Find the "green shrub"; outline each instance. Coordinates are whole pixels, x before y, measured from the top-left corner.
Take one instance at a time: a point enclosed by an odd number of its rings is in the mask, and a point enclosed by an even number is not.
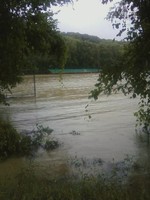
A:
[[[57,148],[58,146],[59,148],[59,144],[60,145],[58,141],[54,139],[50,140],[46,140],[44,147],[44,149],[48,151],[48,150],[52,150]]]
[[[11,122],[6,122],[2,120],[0,120],[0,159],[6,158],[10,156],[11,155],[15,154],[19,151],[20,147],[20,142],[21,138],[17,131],[15,129],[10,123]]]
[[[42,125],[38,125],[36,131],[34,130],[30,132],[18,133],[16,129],[14,128],[10,122],[5,122],[7,121],[0,120],[0,160],[5,159],[13,155],[18,155],[22,156],[34,154],[32,153],[39,149],[39,147],[43,147],[46,150],[52,150],[56,148],[60,145],[58,141],[51,137],[50,136],[50,135],[53,130],[48,127],[43,127]],[[47,138],[46,140],[44,139]]]
[[[30,155],[33,149],[32,141],[31,136],[21,135],[20,145],[20,149],[19,154],[22,155]]]
[[[42,125],[36,124],[37,130],[37,132],[44,134],[45,133],[49,135],[53,132],[53,129],[49,128],[50,127],[45,127]]]

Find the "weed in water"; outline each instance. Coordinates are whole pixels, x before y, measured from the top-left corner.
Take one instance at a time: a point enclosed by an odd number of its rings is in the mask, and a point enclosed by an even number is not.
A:
[[[55,178],[43,176],[38,176],[32,166],[25,169],[21,170],[15,180],[11,180],[13,184],[8,184],[2,185],[0,179],[0,194],[1,200],[32,200],[36,199],[37,200],[96,200],[142,200],[149,199],[150,195],[149,189],[150,183],[147,177],[147,182],[143,183],[139,183],[139,179],[135,178],[130,179],[126,184],[121,184],[115,181],[109,180],[99,174],[99,176],[90,176],[86,175],[79,179],[74,179],[74,176],[59,177]]]
[[[0,160],[6,159],[7,158],[13,155],[18,156],[24,156],[33,155],[38,149],[40,147],[46,150],[52,150],[59,147],[60,145],[60,143],[55,138],[51,136],[51,134],[53,130],[48,127],[44,127],[41,125],[37,125],[36,130],[28,131],[24,131],[21,133],[17,132],[17,130],[12,126],[10,122],[5,122],[7,121],[0,120]]]

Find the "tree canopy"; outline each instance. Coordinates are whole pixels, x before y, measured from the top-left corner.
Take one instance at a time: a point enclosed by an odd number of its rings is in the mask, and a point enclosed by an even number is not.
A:
[[[86,34],[82,34],[73,32],[69,32],[65,33],[60,32],[61,36],[61,40],[62,38],[65,45],[65,59],[61,59],[63,61],[63,68],[69,71],[80,71],[84,71],[88,70],[92,72],[96,72],[100,71],[102,66],[105,67],[109,66],[112,62],[114,63],[119,61],[117,60],[119,60],[123,50],[123,46],[127,43],[126,42],[120,41],[116,41],[104,39],[100,39],[99,37],[91,35]],[[35,73],[38,74],[48,74],[54,71],[58,72],[62,71],[62,69],[58,63],[58,58],[54,55],[52,60],[50,55],[43,55],[40,57],[41,56],[36,57],[35,69]],[[23,72],[26,74],[33,74],[33,70],[32,68],[27,68],[29,69]],[[51,63],[50,65],[49,63],[49,59]],[[58,48],[60,49],[60,44]],[[56,47],[57,53],[58,51]]]
[[[120,35],[125,31],[127,32],[127,36],[125,39],[130,42],[125,49],[123,56],[122,54],[121,62],[119,62],[113,66],[111,65],[107,66],[107,68],[103,68],[98,80],[95,90],[92,91],[91,94],[96,100],[99,94],[104,93],[109,94],[115,90],[121,90],[125,95],[130,93],[134,99],[138,95],[140,99],[139,106],[139,111],[135,114],[140,125],[145,125],[143,126],[148,127],[150,123],[150,11],[150,0],[123,0],[115,4],[114,6],[108,14],[107,18],[112,22],[113,27],[119,29],[118,35]],[[102,0],[103,3],[108,3],[109,0]]]
[[[6,91],[10,91],[20,80],[20,76],[24,71],[26,69],[30,67],[35,67],[37,59],[45,57],[48,63],[52,63],[53,65],[62,64],[64,56],[64,42],[61,38],[57,28],[56,22],[53,18],[53,14],[51,11],[51,6],[70,2],[73,0],[26,0],[28,1],[20,0],[13,0],[9,1],[1,0],[0,13],[0,74],[0,102],[4,101]],[[108,14],[107,18],[112,22],[113,27],[118,29],[118,36],[120,35],[125,31],[127,32],[127,36],[125,39],[129,42],[124,51],[119,57],[115,63],[110,61],[108,66],[103,65],[96,87],[90,94],[96,99],[100,93],[110,94],[112,90],[120,90],[125,94],[131,94],[134,99],[136,96],[140,96],[139,110],[136,114],[140,123],[148,126],[150,122],[150,82],[149,78],[150,70],[150,9],[150,0],[122,0],[114,4],[114,6]],[[101,0],[102,3],[107,3],[113,0]],[[85,44],[86,48],[91,45],[86,40]],[[92,38],[95,40],[98,38]]]
[[[37,58],[45,56],[48,63],[56,64],[62,64],[63,60],[64,49],[65,45],[58,31],[56,22],[53,18],[53,14],[51,11],[51,6],[71,2],[71,0],[25,0],[10,0],[12,1],[1,0],[0,13],[0,63],[0,102],[5,102],[5,96],[6,92],[11,91],[11,88],[15,86],[21,80],[20,77],[24,72],[27,69],[35,66]]]
[[[76,69],[80,69],[84,68],[85,69],[90,68],[101,70],[101,67],[106,67],[110,65],[112,63],[114,63],[118,61],[120,56],[121,55],[123,50],[124,42],[116,41],[111,40],[101,39],[98,37],[86,34],[74,33],[71,32],[67,33],[63,33],[63,35],[65,39],[65,43],[67,47],[67,53],[65,67],[70,69],[74,68]]]

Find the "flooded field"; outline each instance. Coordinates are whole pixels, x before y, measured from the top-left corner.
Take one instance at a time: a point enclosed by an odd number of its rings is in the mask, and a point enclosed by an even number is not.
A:
[[[139,156],[143,150],[143,146],[139,148],[139,143],[136,138],[135,127],[135,122],[136,120],[133,114],[137,109],[137,101],[121,94],[114,94],[110,96],[100,96],[98,102],[88,98],[89,93],[94,87],[99,74],[68,74],[61,77],[58,75],[36,75],[36,98],[34,95],[33,76],[25,76],[22,84],[17,86],[13,91],[12,95],[8,95],[10,106],[8,107],[0,106],[0,112],[3,117],[12,121],[14,125],[19,131],[24,130],[33,130],[36,126],[36,124],[41,124],[44,126],[48,126],[54,130],[53,134],[62,144],[60,148],[54,151],[48,153],[44,152],[40,152],[36,159],[35,159],[38,165],[45,166],[53,161],[61,163],[62,170],[67,170],[63,161],[69,158],[85,158],[90,160],[93,159],[101,159],[106,162],[114,160],[117,161],[123,160],[127,155],[132,156]],[[16,163],[19,165],[24,161],[17,161]],[[72,134],[75,132],[79,134]]]

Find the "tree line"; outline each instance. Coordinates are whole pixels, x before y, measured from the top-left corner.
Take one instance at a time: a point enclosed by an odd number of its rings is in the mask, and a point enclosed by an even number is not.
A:
[[[65,67],[68,68],[101,68],[101,66],[106,66],[110,65],[118,60],[121,53],[122,53],[124,44],[125,43],[121,42],[110,40],[101,39],[95,36],[91,36],[86,34],[74,33],[63,33],[63,34],[65,38],[67,49],[67,57]]]
[[[123,52],[123,48],[126,43],[124,42],[111,40],[101,39],[99,37],[86,34],[75,33],[73,32],[69,32],[67,33],[61,33],[61,36],[64,42],[65,48],[64,46],[65,52],[65,59],[64,63],[63,68],[68,69],[101,69],[102,67],[106,67],[111,65],[115,65],[116,62],[119,62],[121,56]],[[43,57],[37,59],[36,69],[36,73],[49,73],[51,68],[59,68],[63,67],[61,66],[56,63],[56,65],[53,63],[49,64],[49,62],[47,62],[47,58]],[[29,71],[30,74],[33,71]]]

